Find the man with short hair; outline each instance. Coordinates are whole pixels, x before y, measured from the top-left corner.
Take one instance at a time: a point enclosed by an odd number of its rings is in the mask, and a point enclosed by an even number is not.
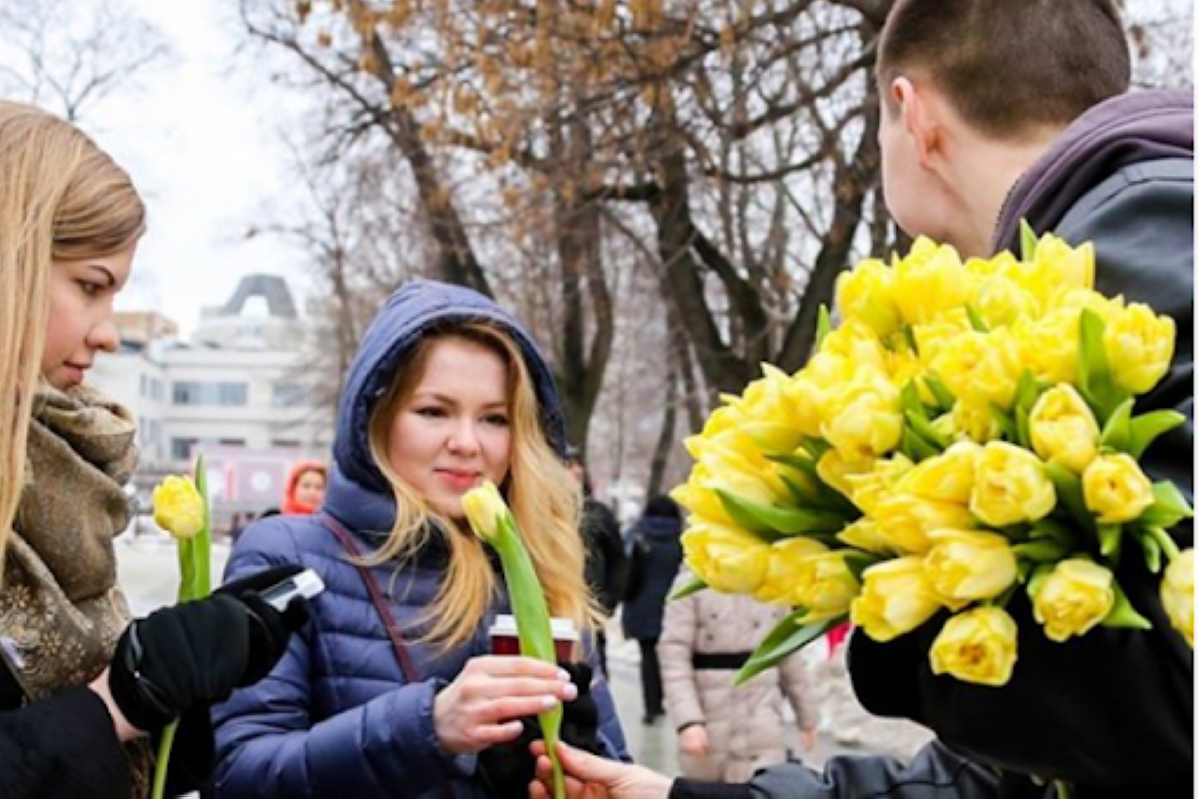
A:
[[[1051,230],[1072,243],[1095,242],[1098,291],[1147,304],[1176,321],[1176,351],[1169,376],[1138,404],[1138,411],[1171,406],[1187,415],[1188,423],[1159,440],[1142,461],[1154,478],[1173,480],[1190,498],[1192,477],[1193,125],[1193,98],[1184,92],[1129,92],[1130,60],[1118,8],[1109,0],[896,0],[880,38],[876,73],[882,104],[880,135],[887,206],[904,231],[953,244],[965,258],[1019,249],[1019,224],[1024,218],[1038,234]],[[836,797],[1053,797],[1066,784],[1072,797],[1192,796],[1193,757],[1193,654],[1185,640],[1173,631],[1157,596],[1157,585],[1130,555],[1116,575],[1132,603],[1154,625],[1151,631],[1097,629],[1066,643],[1049,642],[1032,618],[1026,593],[1017,591],[1007,608],[1018,622],[1020,661],[1009,684],[999,689],[933,675],[927,656],[941,618],[884,645],[855,634],[848,659],[855,690],[865,707],[878,715],[904,717],[926,724],[940,736],[907,765],[882,757],[834,757],[821,775],[796,762],[760,771],[748,785],[717,785],[665,778],[641,768],[605,763],[570,751],[563,764],[576,779],[603,784],[610,799],[668,796],[672,799],[832,799]],[[1182,546],[1191,546],[1191,527],[1174,531]]]

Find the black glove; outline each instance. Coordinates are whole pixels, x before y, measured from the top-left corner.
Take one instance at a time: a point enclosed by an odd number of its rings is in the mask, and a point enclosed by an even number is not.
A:
[[[520,718],[524,730],[515,740],[493,746],[479,753],[477,770],[479,778],[489,795],[503,799],[523,799],[528,796],[528,787],[534,776],[535,760],[530,750],[530,743],[544,738],[536,716]],[[563,719],[560,730],[560,738],[569,745],[596,754],[602,754],[597,736],[598,708],[590,692],[592,669],[586,662],[558,664],[569,673],[578,690],[578,697],[573,701],[563,703]]]
[[[115,702],[131,725],[146,731],[159,729],[195,705],[206,705],[226,698],[235,687],[250,684],[266,675],[284,652],[292,626],[302,624],[308,617],[307,602],[292,603],[285,615],[274,610],[256,592],[302,570],[294,565],[271,569],[230,584],[206,599],[157,610],[145,619],[135,620],[120,638],[110,667],[109,684]]]

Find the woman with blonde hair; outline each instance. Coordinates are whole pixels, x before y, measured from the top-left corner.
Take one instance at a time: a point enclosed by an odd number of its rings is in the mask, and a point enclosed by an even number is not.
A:
[[[145,207],[127,174],[76,127],[31,106],[0,100],[0,420],[0,756],[0,796],[125,797],[148,794],[151,758],[147,737],[183,714],[181,754],[171,773],[179,789],[202,782],[211,766],[207,704],[268,671],[286,644],[288,623],[251,590],[280,580],[279,574],[255,577],[203,602],[164,610],[132,623],[125,599],[115,583],[114,536],[125,528],[130,512],[122,487],[136,464],[135,426],[128,411],[85,386],[84,379],[97,354],[119,346],[111,302],[127,281],[137,243],[145,228]]]
[[[461,495],[486,479],[501,487],[517,520],[554,617],[565,617],[589,633],[597,616],[583,579],[584,551],[578,532],[579,492],[561,462],[564,430],[557,393],[547,364],[516,320],[490,300],[469,289],[428,281],[412,281],[392,295],[367,332],[351,367],[341,400],[332,474],[320,514],[308,517],[277,516],[258,522],[241,536],[227,567],[227,577],[294,559],[319,571],[328,589],[313,602],[314,625],[294,640],[276,670],[258,686],[237,692],[215,711],[219,760],[216,790],[219,796],[333,796],[480,797],[526,795],[533,765],[524,718],[565,700],[566,736],[613,758],[627,758],[623,736],[602,674],[574,668],[573,683],[555,666],[523,657],[491,656],[487,631],[497,614],[508,612],[508,596],[497,560],[465,523]]]

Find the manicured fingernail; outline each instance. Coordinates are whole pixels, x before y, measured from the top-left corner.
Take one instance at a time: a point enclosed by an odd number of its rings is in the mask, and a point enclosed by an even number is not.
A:
[[[559,700],[552,696],[543,696],[541,699],[541,703],[544,708],[549,709],[554,707],[559,704]]]
[[[578,689],[573,683],[569,683],[564,686],[563,693],[564,699],[571,701],[578,697]]]
[[[557,673],[558,679],[563,682],[571,682],[571,675],[565,670],[560,668]]]

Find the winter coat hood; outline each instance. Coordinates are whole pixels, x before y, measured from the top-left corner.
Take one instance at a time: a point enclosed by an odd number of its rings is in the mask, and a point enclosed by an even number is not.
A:
[[[538,351],[532,339],[516,319],[492,300],[471,289],[429,280],[414,280],[406,283],[391,296],[375,317],[363,338],[349,372],[339,404],[338,423],[333,455],[338,469],[344,477],[370,490],[389,495],[387,483],[370,453],[368,423],[375,404],[392,383],[400,366],[418,341],[437,326],[450,322],[477,320],[494,323],[510,334],[518,344],[534,384],[544,431],[550,444],[561,454],[564,448],[565,432],[561,404],[550,367]]]
[[[1119,95],[1097,105],[1080,116],[1014,185],[1001,210],[992,244],[992,252],[1004,250],[1018,251],[1020,221],[1026,218],[1036,230],[1053,229],[1082,194],[1120,168],[1131,164],[1167,158],[1192,158],[1194,137],[1194,101],[1191,91],[1144,91]]]

